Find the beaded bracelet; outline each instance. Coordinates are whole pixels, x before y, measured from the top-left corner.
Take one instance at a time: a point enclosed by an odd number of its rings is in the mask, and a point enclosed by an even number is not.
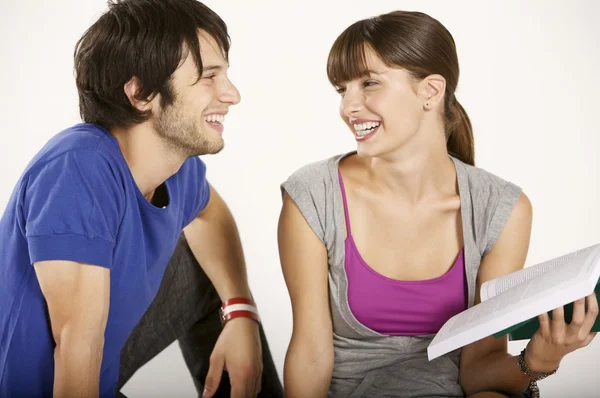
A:
[[[526,349],[523,349],[520,354],[518,358],[518,363],[520,370],[528,376],[530,380],[526,394],[531,398],[539,398],[540,396],[537,381],[541,380],[556,373],[558,369],[558,367],[551,372],[538,372],[530,369],[525,360],[525,355]]]

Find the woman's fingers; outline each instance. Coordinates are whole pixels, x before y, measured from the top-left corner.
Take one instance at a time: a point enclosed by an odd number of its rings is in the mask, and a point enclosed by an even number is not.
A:
[[[593,293],[585,298],[587,304],[587,311],[585,311],[585,315],[578,334],[579,340],[583,342],[587,341],[588,337],[593,326],[596,321],[599,309],[597,299],[595,293]],[[586,345],[591,341],[590,339]]]
[[[539,329],[542,337],[549,337],[551,332],[550,331],[550,320],[548,314],[545,312],[538,316],[538,321],[539,319],[540,327]]]
[[[588,333],[586,337],[583,341],[580,347],[585,347],[591,343],[591,342],[595,337],[597,333],[595,332],[591,333]]]
[[[570,323],[570,329],[575,329],[576,334],[580,330],[586,318],[586,313],[585,308],[586,298],[584,297],[575,301],[573,305],[573,314],[572,319]]]
[[[552,319],[550,323],[551,334],[551,338],[552,342],[557,343],[561,343],[565,341],[566,324],[564,320],[564,307],[560,306],[552,311]]]

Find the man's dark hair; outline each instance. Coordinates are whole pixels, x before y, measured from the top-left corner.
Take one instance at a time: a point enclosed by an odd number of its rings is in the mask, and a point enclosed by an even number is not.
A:
[[[171,76],[190,50],[198,69],[198,78],[202,75],[202,64],[198,35],[200,28],[210,34],[221,48],[227,61],[231,41],[225,23],[218,15],[202,3],[195,0],[109,0],[109,9],[84,33],[75,46],[74,65],[81,119],[85,122],[98,124],[108,129],[115,127],[125,127],[145,121],[150,116],[149,112],[141,112],[132,106],[124,91],[125,84],[134,76],[138,79],[139,89],[135,97],[141,100],[160,93],[162,106],[172,104],[174,97],[170,83]]]

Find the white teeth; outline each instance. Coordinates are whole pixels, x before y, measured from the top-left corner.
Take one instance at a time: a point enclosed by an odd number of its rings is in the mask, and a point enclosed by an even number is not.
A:
[[[223,124],[225,116],[221,114],[211,114],[206,116],[205,115],[204,119],[209,122],[215,122]]]
[[[365,122],[367,123],[354,124],[354,128],[358,136],[362,137],[372,131],[372,130],[380,125],[380,122]]]

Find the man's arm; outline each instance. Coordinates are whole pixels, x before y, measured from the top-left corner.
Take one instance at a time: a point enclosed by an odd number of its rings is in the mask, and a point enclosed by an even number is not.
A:
[[[237,227],[233,217],[225,202],[214,188],[210,185],[210,198],[207,205],[192,222],[184,228],[184,233],[193,254],[215,287],[222,301],[235,297],[242,297],[251,298],[243,251]]]
[[[213,284],[222,301],[236,297],[251,298],[243,252],[241,242],[236,224],[232,215],[226,204],[214,188],[210,185],[210,198],[208,204],[200,213],[183,231],[193,254]],[[232,397],[255,396],[260,392],[262,369],[262,355],[258,325],[254,320],[247,318],[236,318],[227,322],[211,354],[210,365],[206,380],[204,396],[211,396],[219,386],[224,367],[226,367],[231,381]]]
[[[47,303],[53,337],[56,344],[54,358],[55,363],[54,378],[54,396],[80,398],[99,397],[99,379],[104,343],[104,334],[109,310],[110,280],[110,272],[108,268],[68,261],[41,261],[34,264],[35,269],[40,286]]]

